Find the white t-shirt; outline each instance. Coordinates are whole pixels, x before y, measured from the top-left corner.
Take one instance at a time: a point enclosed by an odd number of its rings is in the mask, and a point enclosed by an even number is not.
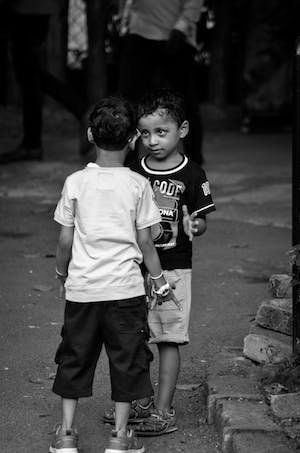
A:
[[[68,276],[66,282],[66,299],[75,302],[85,302],[119,300],[139,296],[145,294],[144,284],[139,265],[142,261],[142,254],[136,239],[136,231],[150,226],[160,222],[161,218],[150,184],[146,178],[125,167],[100,167],[94,163],[90,163],[82,170],[75,172],[66,179],[60,200],[55,211],[54,220],[64,226],[74,226],[74,234],[71,259],[68,270]]]

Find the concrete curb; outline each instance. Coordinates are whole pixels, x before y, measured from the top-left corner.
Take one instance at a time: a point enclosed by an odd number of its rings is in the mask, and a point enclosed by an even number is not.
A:
[[[287,437],[280,425],[275,422],[260,390],[259,381],[261,367],[244,357],[241,349],[227,349],[215,355],[209,366],[207,383],[208,387],[207,407],[208,415],[208,423],[214,425],[221,439],[222,453],[296,453],[296,447],[293,441]]]

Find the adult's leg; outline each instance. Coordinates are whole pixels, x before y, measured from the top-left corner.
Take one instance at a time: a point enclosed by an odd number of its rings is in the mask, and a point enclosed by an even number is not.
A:
[[[145,93],[155,87],[157,75],[161,64],[161,58],[163,51],[164,42],[160,41],[146,39],[138,35],[130,34],[122,38],[121,59],[119,69],[119,80],[118,89],[119,93],[126,97],[132,102],[136,103]],[[143,146],[140,140],[137,140],[134,150],[130,151],[125,160],[125,165],[129,165],[133,161],[144,154]]]
[[[43,55],[43,46],[47,37],[49,20],[49,16],[45,15],[29,15],[15,14],[13,18],[12,52],[15,65],[17,79],[19,83],[22,98],[23,120],[23,138],[22,143],[25,148],[31,149],[41,146],[42,122],[43,95],[40,75]]]
[[[74,115],[77,120],[82,121],[87,109],[87,102],[84,97],[77,93],[75,89],[71,87],[66,83],[44,69],[42,69],[41,74],[41,80],[43,91],[65,107],[68,111]]]
[[[118,90],[123,96],[127,97],[130,101],[135,102],[147,91],[153,87],[154,80],[158,65],[156,54],[157,48],[160,42],[146,39],[137,35],[130,34],[122,38],[121,57],[119,72],[119,79]]]
[[[8,94],[8,79],[9,57],[9,46],[10,24],[10,16],[8,13],[6,4],[0,6],[0,104],[6,106],[8,99],[7,92]]]
[[[194,60],[194,49],[189,45],[185,45],[185,50],[175,57],[166,54],[164,61],[164,70],[167,78],[172,88],[181,92],[184,97],[186,102],[187,118],[190,124],[190,130],[188,135],[185,139],[184,144],[186,153],[191,157],[191,159],[201,165],[203,164],[202,146],[203,134],[202,122],[199,105],[197,97],[196,78]]]

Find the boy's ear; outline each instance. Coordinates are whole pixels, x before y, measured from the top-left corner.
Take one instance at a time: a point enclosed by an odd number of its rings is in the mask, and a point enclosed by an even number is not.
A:
[[[189,123],[186,119],[181,125],[179,129],[179,132],[180,138],[185,138],[189,132]]]
[[[94,140],[92,132],[90,127],[88,127],[87,132],[87,137],[89,142],[93,144],[95,143]]]

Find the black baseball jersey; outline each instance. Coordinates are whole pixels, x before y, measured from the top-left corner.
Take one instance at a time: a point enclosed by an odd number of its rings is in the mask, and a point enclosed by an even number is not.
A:
[[[149,179],[155,195],[156,201],[160,210],[162,221],[153,232],[154,242],[158,252],[163,269],[169,270],[192,267],[192,243],[184,232],[182,206],[187,205],[189,214],[196,213],[198,217],[204,217],[215,209],[206,175],[203,169],[197,164],[190,160],[187,156],[183,156],[182,162],[177,166],[168,170],[156,170],[150,168],[147,164],[147,156],[138,161],[131,163],[131,169],[141,174]]]

